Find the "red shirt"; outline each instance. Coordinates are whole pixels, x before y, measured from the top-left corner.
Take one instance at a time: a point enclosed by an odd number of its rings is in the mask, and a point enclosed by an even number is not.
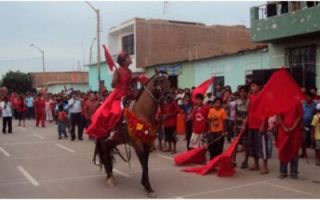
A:
[[[257,115],[255,106],[254,108],[253,106],[253,102],[257,99],[259,93],[257,94],[253,94],[249,96],[249,102],[248,119],[248,128],[251,129],[260,129],[261,126],[263,122],[263,119]]]
[[[204,133],[208,131],[208,121],[207,117],[208,117],[209,108],[207,105],[203,105],[199,106],[197,105],[193,108],[192,113],[192,129],[193,133],[199,134]]]
[[[60,111],[58,114],[58,120],[61,121],[65,121],[67,119],[67,115],[64,111]]]
[[[45,110],[45,101],[43,99],[39,98],[37,98],[34,103],[35,108],[35,112],[38,113],[43,113]]]
[[[25,102],[20,100],[19,98],[17,105],[16,109],[17,109],[18,112],[23,112],[27,111],[27,108]]]
[[[172,101],[172,103],[165,104],[162,111],[162,114],[167,115],[172,115],[172,116],[165,118],[164,122],[164,126],[167,127],[171,127],[176,126],[177,122],[177,114],[178,114],[180,110],[176,102],[174,101]]]

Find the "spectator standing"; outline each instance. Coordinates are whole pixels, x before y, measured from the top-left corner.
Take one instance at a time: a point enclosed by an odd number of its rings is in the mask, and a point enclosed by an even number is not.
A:
[[[82,109],[81,105],[81,101],[77,93],[75,92],[72,93],[72,97],[68,102],[68,109],[70,113],[71,127],[70,134],[71,132],[71,141],[74,141],[76,138],[75,130],[75,126],[77,126],[78,130],[78,138],[79,140],[83,140],[81,130],[81,109]]]
[[[34,117],[34,99],[31,93],[28,93],[27,96],[26,100],[27,110],[28,108],[27,114],[27,118],[30,119],[34,119],[35,115]]]
[[[43,98],[40,93],[39,93],[37,98],[34,103],[35,112],[36,118],[36,127],[38,127],[39,125],[40,122],[41,124],[41,126],[44,127],[45,127],[45,102]]]
[[[18,126],[21,126],[21,122],[22,122],[22,126],[25,127],[25,121],[27,110],[26,102],[23,95],[20,95],[17,107],[18,117],[19,122]]]
[[[1,102],[0,108],[1,108],[3,120],[3,128],[2,130],[3,134],[6,134],[7,128],[8,125],[8,133],[11,134],[12,132],[12,125],[13,109],[12,104],[9,100],[7,96],[5,96],[3,100],[3,102]]]

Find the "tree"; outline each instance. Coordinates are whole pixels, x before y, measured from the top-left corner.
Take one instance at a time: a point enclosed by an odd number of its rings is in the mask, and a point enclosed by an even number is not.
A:
[[[32,82],[31,75],[27,73],[24,73],[19,71],[13,72],[15,71],[8,71],[3,77],[1,82],[1,86],[3,86],[7,88],[10,94],[12,92],[20,93],[24,93],[30,91],[34,91],[34,89],[32,87]]]

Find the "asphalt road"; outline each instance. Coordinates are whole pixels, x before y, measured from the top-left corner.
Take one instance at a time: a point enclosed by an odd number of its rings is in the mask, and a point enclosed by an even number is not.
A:
[[[13,134],[0,134],[0,198],[147,198],[140,181],[141,177],[141,170],[139,162],[134,154],[131,163],[131,168],[119,158],[115,164],[115,176],[117,184],[114,188],[107,185],[104,171],[100,171],[92,162],[94,143],[85,137],[84,141],[57,140],[56,125],[51,124],[46,128],[34,128],[34,121],[27,121],[27,128],[18,127],[15,120]],[[183,167],[173,166],[172,155],[156,151],[151,154],[149,169],[150,180],[158,198],[320,198],[320,167],[315,166],[313,151],[309,151],[310,163],[308,164],[305,159],[300,160],[300,179],[294,180],[289,178],[281,180],[277,178],[279,166],[274,148],[274,157],[270,162],[270,173],[266,175],[237,168],[235,177],[222,178],[213,173],[203,176],[182,172]],[[182,137],[179,142],[178,151],[184,151],[185,143]]]

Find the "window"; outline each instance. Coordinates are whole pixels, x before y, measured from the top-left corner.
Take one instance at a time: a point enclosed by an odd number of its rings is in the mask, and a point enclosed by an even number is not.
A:
[[[135,35],[132,34],[122,37],[122,49],[128,53],[129,55],[133,55],[134,53],[134,36]]]
[[[306,46],[302,47],[290,48],[286,49],[285,53],[286,55],[286,65],[289,66],[290,71],[293,77],[297,82],[299,85],[308,88],[315,86],[315,81],[316,75],[315,71],[316,65],[316,48],[313,44],[312,46]]]

